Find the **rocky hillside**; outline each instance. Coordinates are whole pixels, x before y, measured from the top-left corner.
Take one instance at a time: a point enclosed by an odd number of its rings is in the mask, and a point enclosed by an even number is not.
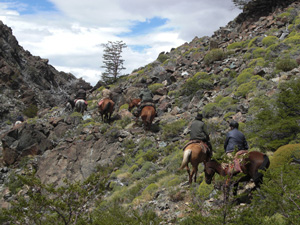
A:
[[[116,105],[112,123],[102,123],[97,110],[97,103],[101,97],[102,86],[88,95],[88,108],[84,115],[74,112],[69,112],[55,102],[64,103],[63,96],[68,97],[80,82],[69,74],[58,72],[44,60],[33,56],[18,45],[9,28],[1,23],[1,73],[5,70],[5,76],[1,76],[1,94],[5,107],[1,106],[2,131],[1,162],[0,176],[1,204],[3,208],[8,208],[22,195],[28,198],[33,195],[28,182],[25,186],[18,179],[19,175],[28,175],[28,167],[43,185],[65,186],[65,180],[72,182],[84,181],[96,172],[108,170],[102,194],[84,204],[85,210],[90,212],[97,207],[111,208],[113,202],[143,213],[151,208],[162,224],[181,223],[192,214],[194,205],[217,208],[222,199],[217,195],[221,185],[217,178],[214,185],[206,185],[203,179],[203,166],[199,166],[198,181],[192,185],[187,184],[188,177],[185,171],[178,171],[182,158],[182,148],[189,139],[188,129],[196,114],[201,111],[208,126],[214,150],[214,156],[218,158],[223,154],[223,145],[229,121],[233,119],[240,123],[240,129],[245,133],[251,149],[267,153],[271,157],[276,150],[283,146],[295,145],[296,151],[293,157],[300,157],[299,149],[300,111],[298,104],[300,85],[299,55],[300,51],[300,3],[296,1],[277,1],[284,5],[274,5],[269,1],[261,1],[267,5],[253,1],[236,20],[218,30],[210,37],[196,37],[190,42],[159,55],[156,61],[138,69],[126,76],[119,78],[118,82],[110,86]],[[145,83],[153,93],[157,110],[157,114],[150,131],[145,131],[140,120],[136,121],[128,108],[128,101],[137,96]],[[12,127],[13,115],[32,104],[38,107],[37,117],[27,118],[26,122]],[[209,215],[208,211],[203,211],[202,216]]]
[[[79,85],[83,85],[87,88],[91,88],[89,84],[82,80],[78,80],[73,75],[62,72],[58,72],[54,67],[48,64],[48,60],[32,55],[21,47],[16,39],[12,34],[12,30],[0,21],[0,71],[1,75],[0,79],[1,85],[1,96],[0,117],[1,121],[8,121],[14,122],[16,118],[19,114],[24,114],[24,110],[30,117],[32,111],[36,111],[42,109],[55,107],[55,106],[64,104],[69,96],[79,88]],[[1,122],[1,128],[5,125]]]

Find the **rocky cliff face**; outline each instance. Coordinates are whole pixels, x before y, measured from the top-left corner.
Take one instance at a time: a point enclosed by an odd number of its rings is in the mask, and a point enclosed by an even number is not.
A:
[[[73,75],[62,72],[58,72],[54,67],[48,64],[48,60],[32,55],[21,47],[16,39],[12,34],[12,30],[0,21],[0,75],[1,88],[0,86],[1,97],[0,116],[1,121],[15,121],[16,117],[29,107],[35,106],[39,109],[42,109],[52,107],[63,104],[69,96],[74,93],[77,87],[81,83],[90,89],[92,87],[84,81],[76,79]]]
[[[284,71],[276,71],[274,59],[265,64],[263,57],[278,58],[282,57],[290,47],[286,39],[289,32],[299,32],[299,22],[300,3],[296,2],[286,8],[276,5],[270,13],[251,21],[240,17],[216,31],[212,37],[195,37],[190,43],[186,43],[166,53],[161,53],[156,61],[133,72],[111,87],[116,105],[112,123],[108,124],[102,122],[97,111],[97,102],[102,96],[100,91],[96,90],[90,94],[88,110],[84,115],[65,111],[63,107],[54,108],[56,101],[63,102],[60,96],[68,96],[79,82],[71,75],[59,73],[44,60],[30,55],[18,45],[9,28],[1,24],[1,47],[6,51],[1,51],[0,71],[5,71],[5,76],[1,76],[1,95],[7,107],[2,107],[2,121],[9,119],[10,111],[17,112],[13,107],[24,108],[26,104],[37,104],[40,110],[38,116],[8,130],[2,137],[2,164],[0,184],[3,192],[1,205],[6,206],[15,198],[4,184],[8,182],[9,174],[26,161],[36,169],[36,174],[43,183],[61,185],[63,179],[74,180],[84,180],[100,166],[115,168],[107,184],[106,198],[111,199],[117,195],[120,201],[141,208],[150,206],[154,207],[157,214],[169,222],[176,220],[191,210],[188,202],[193,202],[193,193],[198,191],[198,186],[191,189],[185,188],[187,177],[186,172],[178,173],[177,169],[181,162],[182,147],[188,139],[188,128],[198,111],[203,111],[205,121],[208,125],[212,141],[217,151],[223,151],[222,142],[228,127],[227,119],[234,119],[243,124],[253,119],[252,100],[259,95],[270,97],[277,93],[279,83],[300,77],[298,65],[292,69]],[[126,109],[130,99],[137,97],[145,83],[153,90],[157,112],[151,131],[144,131],[140,121],[135,122],[131,113]],[[277,44],[268,52],[263,39],[271,35]],[[144,196],[144,191],[148,185],[154,183],[158,185],[155,194]],[[288,54],[294,60],[298,59],[300,51],[296,49]],[[254,83],[253,89],[246,92],[248,85],[240,89],[238,85]],[[138,189],[135,193],[126,190],[134,187]],[[244,77],[240,75],[250,70]],[[213,204],[213,199],[205,204]],[[11,92],[20,89],[19,93]],[[219,52],[220,56],[212,55]],[[22,173],[21,169],[16,173]]]

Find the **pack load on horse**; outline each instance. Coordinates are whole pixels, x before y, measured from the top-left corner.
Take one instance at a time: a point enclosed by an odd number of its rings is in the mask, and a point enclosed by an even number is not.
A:
[[[82,113],[82,115],[87,108],[88,102],[87,104],[86,97],[86,92],[83,88],[82,86],[81,86],[76,95],[75,98],[74,103],[75,101],[75,109],[76,111]]]
[[[105,87],[102,91],[102,97],[99,102],[98,105],[98,110],[101,116],[103,122],[110,122],[112,114],[114,110],[114,107],[115,103],[111,100],[112,96],[112,92],[109,89],[109,87]]]
[[[104,101],[104,99],[112,99],[112,94],[110,90],[109,91],[109,87],[105,87],[102,91],[102,97],[99,102],[98,104],[99,108]]]
[[[233,194],[236,196],[239,183],[242,182],[248,181],[252,178],[255,184],[255,188],[259,188],[263,180],[263,174],[259,171],[269,169],[270,161],[267,155],[257,151],[250,151],[252,152],[244,151],[240,152],[239,151],[235,157],[240,159],[235,161],[240,163],[241,172],[246,175],[234,182],[234,187]],[[229,166],[223,167],[221,163],[220,163],[215,160],[211,160],[206,163],[204,171],[205,173],[205,180],[207,184],[211,184],[212,179],[216,172],[217,173],[222,176],[228,176],[227,185],[230,183],[230,179],[240,173],[240,171],[235,169],[234,163],[229,164]]]
[[[212,155],[212,147],[210,143],[210,140],[208,132],[206,126],[206,124],[202,121],[203,117],[201,113],[198,113],[191,125],[190,128],[190,140],[184,147],[183,160],[180,169],[182,169],[186,167],[189,177],[189,183],[193,183],[192,182],[193,175],[195,175],[194,180],[195,183],[198,169],[198,165],[202,162],[205,163],[210,160],[210,159]],[[188,166],[189,161],[192,165],[193,169],[192,173],[190,173],[190,170]]]

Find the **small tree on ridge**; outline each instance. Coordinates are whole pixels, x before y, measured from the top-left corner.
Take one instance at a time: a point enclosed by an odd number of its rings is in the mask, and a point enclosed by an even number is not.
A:
[[[120,73],[121,70],[126,69],[123,65],[124,60],[121,57],[122,50],[128,46],[122,41],[118,41],[114,42],[110,41],[106,44],[105,44],[100,45],[104,48],[103,60],[104,66],[101,67],[107,69],[102,74],[102,80],[106,83],[111,83],[115,82]]]

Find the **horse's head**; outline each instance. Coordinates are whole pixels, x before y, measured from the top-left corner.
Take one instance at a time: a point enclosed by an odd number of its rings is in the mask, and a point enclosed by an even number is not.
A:
[[[205,176],[205,180],[207,184],[211,184],[212,179],[215,174],[216,171],[215,170],[212,166],[210,162],[206,162],[208,163],[205,163],[204,170]]]

